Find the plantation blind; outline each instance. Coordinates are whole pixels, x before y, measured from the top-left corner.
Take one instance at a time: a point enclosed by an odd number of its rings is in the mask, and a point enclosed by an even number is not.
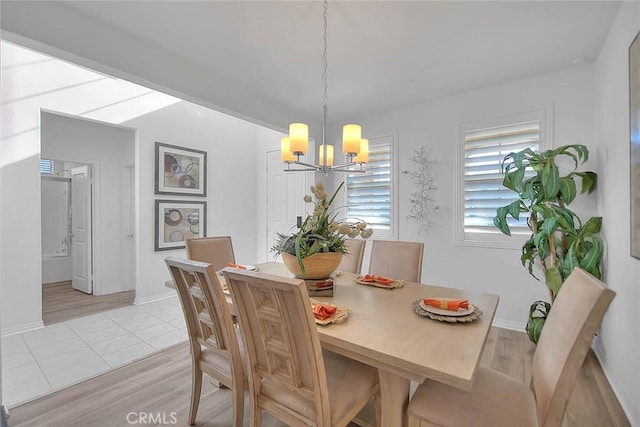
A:
[[[540,128],[541,124],[538,120],[490,128],[464,131],[464,232],[500,232],[493,226],[493,221],[497,208],[508,204],[517,199],[517,195],[502,185],[503,176],[502,169],[502,163],[505,155],[528,148],[537,152],[540,146]],[[526,217],[517,222],[510,217],[508,219],[510,227],[515,227],[514,232],[524,232],[527,226]]]
[[[365,221],[375,230],[391,230],[392,193],[391,172],[391,144],[385,143],[370,146],[369,162],[366,166],[366,173],[360,174],[348,174],[346,182],[347,206],[347,215],[349,219],[355,219]]]

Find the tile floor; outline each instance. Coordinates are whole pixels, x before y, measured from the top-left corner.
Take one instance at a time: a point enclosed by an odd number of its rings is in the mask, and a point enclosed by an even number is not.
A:
[[[157,351],[187,340],[186,328],[179,300],[175,297],[141,305],[135,305],[103,312],[47,326],[41,329],[2,338],[2,374],[3,398],[8,406],[12,407],[43,395],[96,376],[114,368],[119,367]]]

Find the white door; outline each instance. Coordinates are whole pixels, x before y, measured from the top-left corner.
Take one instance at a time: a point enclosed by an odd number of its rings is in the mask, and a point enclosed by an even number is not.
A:
[[[83,292],[90,294],[93,292],[92,273],[92,190],[91,169],[89,165],[83,165],[83,166],[72,168],[72,234],[71,238],[72,246],[72,287]]]
[[[267,258],[272,259],[274,254],[270,250],[274,243],[274,238],[277,232],[286,234],[294,231],[298,217],[305,218],[305,204],[303,200],[306,188],[306,173],[300,172],[285,172],[280,156],[280,150],[267,152],[267,210],[268,214],[267,221]]]

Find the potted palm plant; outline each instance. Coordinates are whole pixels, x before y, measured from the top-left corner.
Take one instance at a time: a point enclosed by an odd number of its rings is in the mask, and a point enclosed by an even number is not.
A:
[[[308,204],[313,205],[313,212],[306,217],[297,231],[290,234],[278,233],[272,251],[281,256],[287,269],[297,277],[307,279],[322,279],[328,277],[339,265],[343,255],[347,253],[345,239],[358,237],[367,238],[372,235],[372,229],[363,221],[355,221],[339,220],[337,212],[331,210],[331,206],[337,194],[343,186],[344,182],[340,184],[332,196],[328,199],[323,182],[319,182],[310,188],[313,195],[306,195],[303,200]]]
[[[504,186],[517,193],[518,199],[509,204],[498,208],[493,224],[504,234],[511,235],[508,216],[518,220],[525,214],[531,234],[522,247],[521,262],[531,275],[539,280],[534,273],[534,266],[541,268],[550,296],[550,302],[536,301],[531,305],[526,330],[530,339],[536,344],[547,315],[560,288],[573,269],[578,266],[584,269],[594,276],[600,279],[603,250],[603,244],[599,236],[602,221],[601,217],[593,217],[584,222],[568,207],[577,195],[577,177],[581,182],[581,193],[591,194],[597,187],[597,175],[592,171],[578,172],[577,167],[588,160],[590,151],[583,145],[575,144],[562,146],[553,150],[537,153],[530,149],[508,154],[504,159]],[[557,163],[558,158],[568,159],[573,166],[568,174],[562,175]]]

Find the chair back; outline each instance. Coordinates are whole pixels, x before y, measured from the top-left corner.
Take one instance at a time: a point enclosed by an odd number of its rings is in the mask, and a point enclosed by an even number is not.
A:
[[[179,296],[185,317],[192,353],[197,357],[201,352],[201,345],[213,349],[230,360],[232,375],[242,379],[243,374],[241,369],[242,365],[239,347],[229,307],[217,278],[209,273],[210,264],[197,261],[186,260],[168,256],[165,261],[169,269]]]
[[[225,267],[230,263],[235,263],[235,259],[231,237],[229,236],[216,236],[212,237],[208,237],[189,239],[185,240],[187,259],[210,263],[213,272],[219,271]]]
[[[231,291],[249,363],[249,387],[254,410],[264,409],[291,425],[329,425],[331,418],[325,367],[320,343],[306,287],[303,281],[262,273],[226,268],[223,272]]]
[[[345,240],[345,245],[348,249],[348,253],[344,255],[340,264],[337,269],[337,271],[360,274],[361,270],[366,243],[366,240],[362,239],[352,239],[350,238]]]
[[[567,403],[574,385],[592,341],[594,335],[615,294],[599,280],[580,268],[575,268],[562,286],[554,302],[546,321],[538,342],[532,365],[531,387],[535,395],[539,425],[547,427],[561,426]]]
[[[420,282],[421,278],[424,244],[425,243],[419,242],[374,240],[372,245],[369,268],[370,274],[374,274],[411,282]]]

